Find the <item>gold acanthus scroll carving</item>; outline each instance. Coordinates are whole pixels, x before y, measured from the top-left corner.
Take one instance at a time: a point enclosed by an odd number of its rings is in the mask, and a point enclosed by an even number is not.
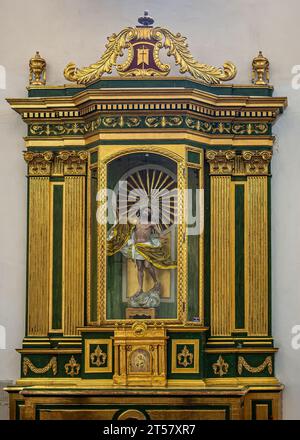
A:
[[[194,59],[189,50],[186,42],[186,38],[179,33],[175,34],[164,28],[158,27],[127,27],[117,34],[114,34],[109,37],[106,49],[99,61],[87,67],[79,68],[73,63],[69,63],[64,70],[64,75],[67,80],[81,84],[86,84],[99,79],[106,73],[108,74],[112,73],[112,68],[115,66],[118,73],[122,76],[164,76],[168,75],[171,69],[170,65],[162,63],[159,57],[160,50],[164,48],[168,51],[166,55],[175,57],[175,64],[179,66],[180,73],[188,73],[193,77],[205,84],[218,84],[222,81],[228,81],[232,79],[236,76],[236,67],[230,62],[225,62],[222,68],[213,67],[206,64],[200,63]],[[137,41],[154,44],[153,55],[154,64],[153,68],[139,68],[129,69],[135,56],[135,50],[132,43]],[[122,64],[117,64],[117,59],[123,55],[124,48],[128,50],[128,59]]]
[[[206,158],[210,165],[210,175],[215,175],[269,175],[269,166],[272,156],[272,152],[268,150],[264,151],[242,151],[240,155],[231,150],[222,151],[224,150],[217,151],[213,150],[209,150],[206,154]]]

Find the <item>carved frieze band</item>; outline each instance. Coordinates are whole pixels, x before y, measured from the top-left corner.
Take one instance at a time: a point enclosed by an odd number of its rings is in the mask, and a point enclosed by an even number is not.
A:
[[[37,177],[42,176],[47,177],[55,173],[60,163],[62,164],[62,175],[86,175],[86,166],[88,155],[86,151],[62,151],[55,155],[52,151],[40,152],[24,152],[24,158],[28,165],[28,170],[29,176],[35,176]]]
[[[264,122],[230,122],[208,121],[182,114],[174,115],[152,115],[130,116],[126,115],[116,116],[99,116],[92,121],[84,122],[71,122],[51,124],[39,123],[29,124],[29,135],[38,137],[51,136],[79,136],[94,132],[100,129],[107,129],[160,128],[164,129],[171,128],[184,128],[206,134],[241,135],[251,136],[252,135],[268,135],[270,131],[269,124]]]
[[[222,150],[218,151],[210,150],[206,152],[206,158],[210,165],[210,175],[215,175],[269,175],[269,166],[272,156],[272,152],[268,150],[258,151],[242,151],[240,154],[231,150]]]

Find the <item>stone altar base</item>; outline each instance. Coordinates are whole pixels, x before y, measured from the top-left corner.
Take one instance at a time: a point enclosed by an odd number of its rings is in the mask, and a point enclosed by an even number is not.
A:
[[[282,387],[260,387],[256,389],[245,386],[217,387],[181,388],[146,389],[132,388],[116,389],[112,387],[97,387],[89,388],[82,386],[50,386],[44,387],[12,387],[8,390],[10,395],[10,416],[12,420],[18,419],[23,420],[129,420],[242,420],[275,420],[281,418],[281,393]]]

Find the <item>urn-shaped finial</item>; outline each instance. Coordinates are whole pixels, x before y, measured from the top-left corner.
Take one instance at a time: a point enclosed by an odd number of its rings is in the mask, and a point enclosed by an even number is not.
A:
[[[258,56],[255,57],[252,62],[252,82],[257,85],[265,85],[269,83],[269,60],[264,56],[260,50]]]
[[[46,85],[46,60],[41,57],[39,52],[37,51],[34,57],[31,58],[29,62],[30,75],[29,76],[29,84],[32,86],[41,86]]]

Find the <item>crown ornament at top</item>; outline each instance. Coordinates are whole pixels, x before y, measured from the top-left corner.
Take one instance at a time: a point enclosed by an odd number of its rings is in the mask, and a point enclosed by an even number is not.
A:
[[[161,48],[167,49],[167,56],[173,56],[175,60],[175,64],[179,66],[180,74],[188,73],[200,82],[208,85],[215,84],[233,79],[236,75],[237,70],[234,64],[228,61],[224,63],[223,67],[214,67],[206,64],[200,63],[194,59],[189,50],[186,38],[179,33],[175,34],[167,29],[159,27],[153,27],[154,19],[149,16],[149,12],[145,11],[144,16],[138,19],[139,25],[135,27],[129,27],[122,30],[117,34],[113,34],[109,37],[106,45],[106,49],[99,61],[86,67],[79,68],[73,63],[69,63],[64,70],[64,75],[67,80],[81,84],[88,84],[99,79],[105,74],[111,74],[114,66],[121,77],[132,77],[167,76],[170,72],[171,66],[162,62],[159,56]],[[123,56],[125,50],[129,51],[125,63],[119,64],[117,62],[118,58]]]
[[[152,26],[154,23],[154,19],[149,15],[149,11],[145,11],[143,17],[139,17],[138,20],[139,24],[146,27]]]

